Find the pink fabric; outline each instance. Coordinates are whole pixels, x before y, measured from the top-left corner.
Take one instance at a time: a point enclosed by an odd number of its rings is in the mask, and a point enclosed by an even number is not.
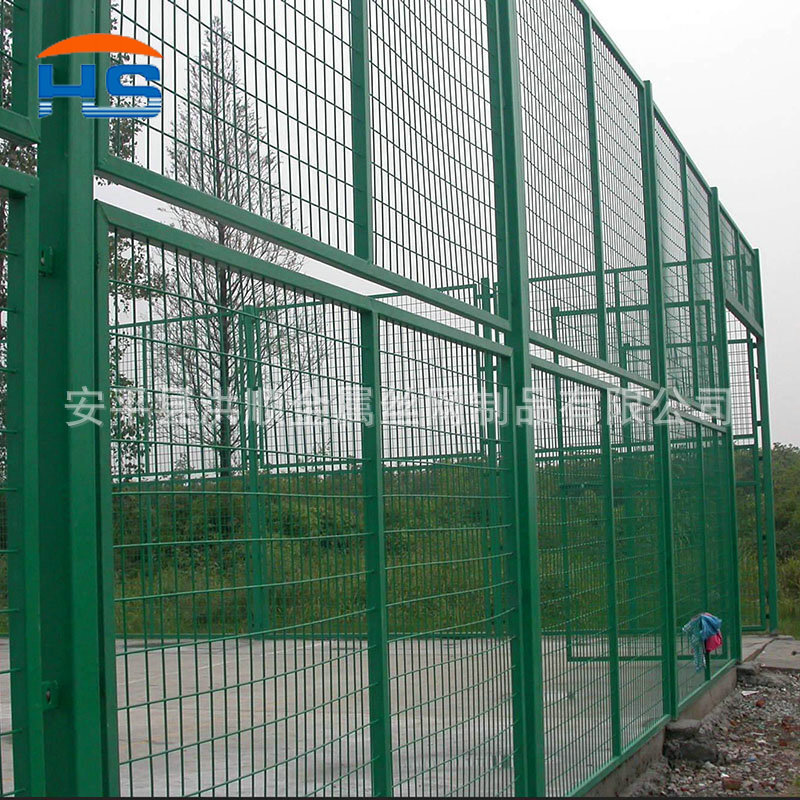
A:
[[[723,642],[721,633],[718,632],[707,639],[705,643],[705,648],[706,652],[712,652],[721,647]]]

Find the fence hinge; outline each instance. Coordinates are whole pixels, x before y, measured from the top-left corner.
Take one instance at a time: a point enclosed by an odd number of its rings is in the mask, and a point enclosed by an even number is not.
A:
[[[47,681],[42,683],[42,689],[43,711],[47,711],[58,707],[59,703],[59,684],[55,681]]]
[[[53,273],[53,247],[42,248],[40,252],[39,274],[42,276],[51,276]]]

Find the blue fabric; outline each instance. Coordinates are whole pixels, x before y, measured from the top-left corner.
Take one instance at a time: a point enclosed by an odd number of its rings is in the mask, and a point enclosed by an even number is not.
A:
[[[683,626],[682,630],[687,636],[689,646],[692,652],[696,672],[702,671],[705,666],[705,662],[704,641],[702,637],[702,625],[699,617],[695,617]]]
[[[712,614],[705,612],[699,616],[702,630],[701,635],[704,642],[706,640],[720,631],[722,623],[722,620]]]
[[[689,646],[692,652],[696,672],[705,669],[705,641],[720,631],[723,620],[707,612],[705,612],[693,618],[683,626],[682,630],[687,636]]]

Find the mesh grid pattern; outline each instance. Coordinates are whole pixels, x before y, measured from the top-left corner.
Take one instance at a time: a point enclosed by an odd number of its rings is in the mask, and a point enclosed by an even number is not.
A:
[[[493,4],[415,0],[101,0],[115,30],[162,50],[164,113],[149,121],[111,120],[103,174],[178,201],[162,176],[228,205],[227,221],[198,215],[190,195],[152,221],[100,204],[98,219],[122,220],[139,233],[111,225],[108,315],[112,419],[110,497],[119,751],[120,789],[136,795],[369,795],[381,788],[400,796],[509,796],[540,778],[523,759],[544,748],[546,791],[559,796],[585,788],[626,749],[654,732],[671,710],[665,693],[676,670],[681,703],[732,662],[734,647],[728,441],[709,416],[678,402],[671,403],[671,498],[662,497],[668,477],[658,460],[654,347],[656,279],[664,280],[668,385],[690,399],[721,383],[726,332],[732,382],[742,603],[744,625],[764,627],[767,613],[766,481],[754,335],[732,318],[718,331],[710,194],[656,111],[655,153],[647,152],[649,94],[580,4],[569,0],[519,0],[517,7],[521,117],[521,186],[514,187],[507,111],[506,65],[489,50],[505,20]],[[8,243],[0,245],[0,628],[8,634],[25,611],[11,601],[20,555],[7,399],[15,367],[9,355]],[[524,204],[531,314],[520,335],[508,293],[516,276],[495,230],[516,187]],[[761,319],[757,255],[723,211],[720,227],[727,296]],[[379,294],[369,298],[300,274],[305,256],[233,226],[237,208],[284,226],[284,238],[334,269],[359,272]],[[15,637],[0,650],[0,790],[24,792],[12,763],[26,730],[8,710],[16,688]],[[514,347],[550,362],[531,373],[535,449],[521,448],[509,403]],[[698,673],[679,628],[702,610],[722,616],[727,645]],[[28,3],[0,0],[0,114],[10,127],[15,62],[13,16]],[[519,611],[530,599],[520,565],[527,544],[538,548],[542,637]],[[535,466],[537,538],[524,526],[520,458]],[[677,626],[668,626],[665,539],[674,547]],[[529,667],[541,657],[543,693],[528,696]],[[442,294],[504,320],[449,310]],[[540,740],[529,715],[541,703],[546,725]],[[657,221],[644,190],[654,169]],[[619,395],[639,392],[632,421]],[[366,104],[371,128],[352,140]],[[661,275],[647,260],[660,247]],[[356,153],[368,139],[371,163]],[[359,203],[372,190],[371,216]],[[171,221],[183,234],[152,224]],[[530,332],[552,341],[532,345]],[[359,98],[363,73],[370,95]]]
[[[703,485],[701,427],[696,423],[678,418],[671,423],[671,451],[673,494],[673,531],[675,574],[676,620],[679,629],[697,615],[706,611],[715,613],[714,609],[707,607],[705,572],[707,557],[703,516]],[[681,632],[678,645],[678,680],[679,696],[682,701],[701,686],[706,677],[703,671],[696,671],[686,636]]]
[[[117,0],[111,5],[113,30],[145,41],[161,53],[163,111],[159,117],[137,122],[131,139],[130,121],[111,120],[110,151],[129,161],[346,251],[353,249],[353,216],[349,4],[346,0],[253,2],[249,0],[213,0],[201,3],[178,0]]]
[[[538,413],[536,424],[538,518],[542,609],[546,777],[548,793],[559,796],[590,777],[598,764],[610,758],[611,714],[609,642],[608,575],[606,526],[607,502],[603,498],[602,453],[599,429],[583,420],[579,409],[574,419],[565,419],[556,413],[570,397],[577,409],[585,408],[587,414],[597,413],[599,392],[560,378],[535,371],[533,381]],[[574,714],[580,708],[580,720]]]
[[[643,406],[634,406],[635,420],[625,422],[620,399],[613,399],[611,426],[614,519],[615,525],[617,577],[617,622],[620,635],[620,707],[623,748],[651,728],[663,713],[663,642],[666,632],[663,603],[664,581],[660,565],[662,555],[658,476],[655,460],[653,414]]]
[[[389,323],[381,324],[384,408],[383,426],[386,526],[390,690],[394,753],[394,779],[396,796],[502,796],[514,793],[510,626],[513,555],[512,531],[504,463],[507,442],[501,439],[496,416],[482,409],[480,398],[493,389],[495,365],[473,350]]]
[[[435,4],[422,0],[395,0],[371,4],[370,37],[371,57],[373,169],[375,204],[376,264],[433,288],[495,279],[494,184],[485,5],[452,0]]]
[[[643,180],[639,115],[639,91],[620,63],[595,32],[593,44],[595,74],[604,253],[607,310],[608,348],[607,360],[645,378],[651,378],[649,342],[650,323],[648,305],[649,297]]]
[[[337,401],[360,384],[358,323],[354,312],[241,271],[115,231],[111,266],[112,386],[118,402],[113,435],[113,500],[121,782],[125,793],[179,795],[203,792],[269,794],[364,793],[370,790],[364,730],[368,722],[365,625],[364,509],[358,469],[361,457],[360,420],[341,415]],[[133,278],[125,271],[134,256],[141,268]],[[204,415],[218,397],[220,417]],[[263,420],[259,416],[260,403],[251,393],[264,396]]]
[[[723,433],[707,428],[701,428],[703,453],[704,501],[703,520],[704,524],[707,556],[706,575],[707,609],[723,620],[723,646],[709,655],[709,671],[713,677],[731,658],[730,640],[736,634],[731,625],[733,609],[729,587],[732,570],[731,545],[730,541],[731,519],[727,491],[726,444]]]
[[[528,226],[529,273],[531,281],[531,327],[533,331],[598,357],[597,289],[595,276],[587,98],[581,14],[570,0],[525,0],[519,4],[520,57],[525,192]]]
[[[760,414],[756,370],[755,342],[752,335],[734,315],[728,312],[727,317],[729,363],[730,367],[732,419],[735,448],[736,504],[742,625],[747,628],[763,630],[766,626],[767,618],[766,578],[767,560],[764,532],[766,528],[763,477],[760,460],[761,452],[759,421]]]
[[[689,212],[690,233],[692,246],[693,299],[695,322],[695,337],[697,353],[697,387],[698,391],[720,387],[718,344],[714,303],[715,294],[713,272],[709,210],[710,197],[694,172],[690,170],[688,176],[688,190],[687,205]]]
[[[13,76],[14,63],[13,58],[13,36],[14,10],[16,3],[11,0],[0,0],[0,108],[8,109],[12,106]]]
[[[693,395],[695,381],[695,368],[692,350],[693,335],[689,294],[689,281],[687,269],[687,253],[680,153],[662,125],[657,122],[656,131],[657,176],[659,193],[659,216],[665,304],[668,374],[670,382],[685,398]]]

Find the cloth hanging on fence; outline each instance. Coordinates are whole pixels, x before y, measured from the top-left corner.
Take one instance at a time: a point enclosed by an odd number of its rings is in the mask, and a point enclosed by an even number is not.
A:
[[[708,612],[704,612],[692,618],[682,629],[687,636],[689,646],[692,651],[696,671],[702,671],[706,664],[706,653],[711,652],[721,646],[722,642],[721,630],[722,620]]]

